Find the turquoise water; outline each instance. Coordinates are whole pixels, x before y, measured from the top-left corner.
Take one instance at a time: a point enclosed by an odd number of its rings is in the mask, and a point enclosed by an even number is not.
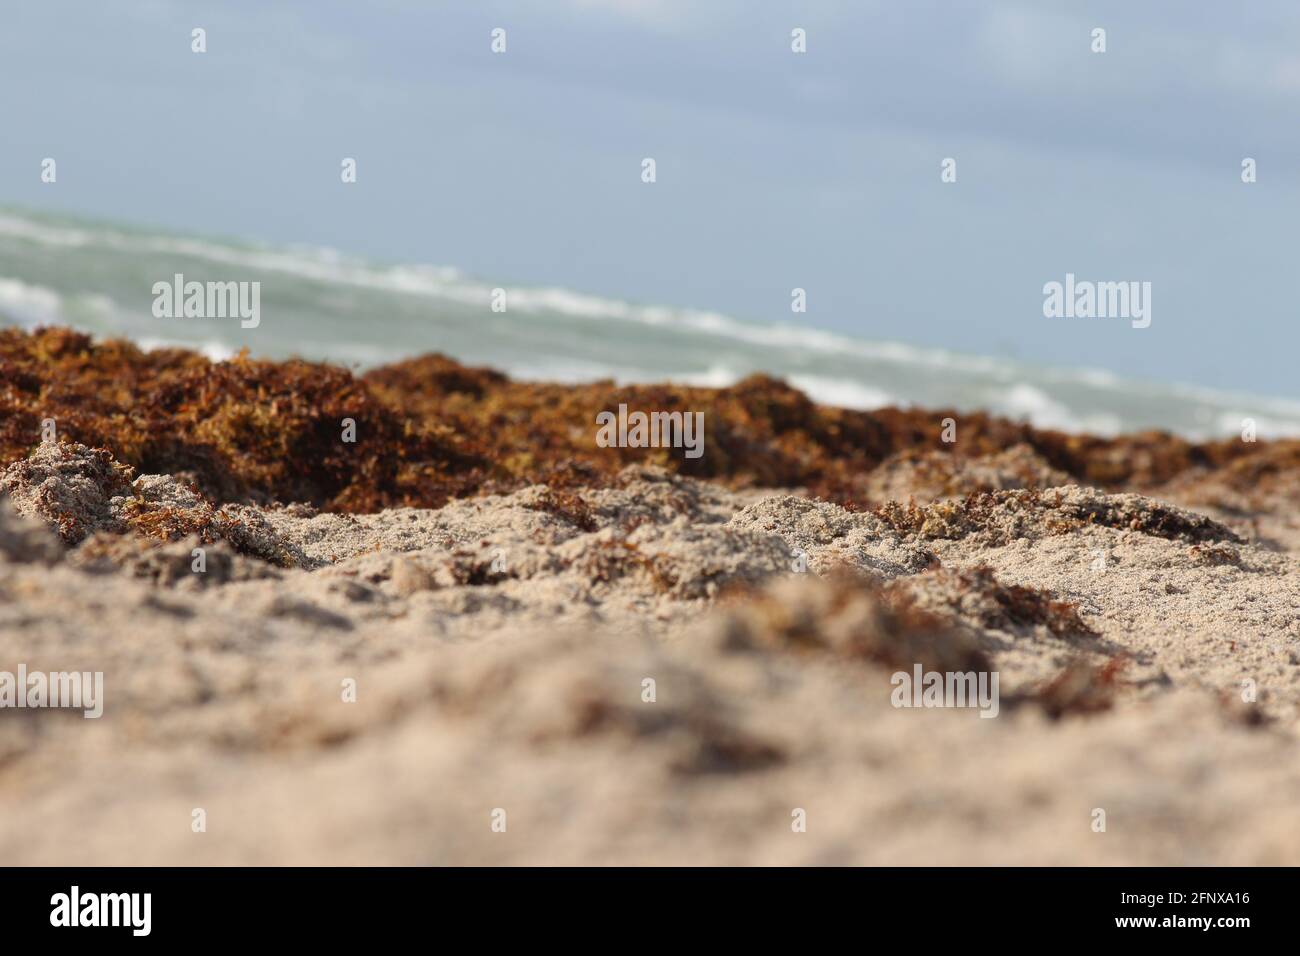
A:
[[[1260,437],[1300,433],[1300,401],[1126,380],[1101,370],[1054,368],[857,338],[791,323],[764,325],[709,311],[615,300],[566,289],[510,286],[442,265],[377,263],[327,249],[263,244],[178,235],[14,210],[0,210],[0,322],[25,326],[66,324],[103,336],[126,336],[144,346],[184,345],[221,359],[246,346],[254,356],[319,358],[361,368],[433,350],[498,368],[520,378],[571,381],[600,378],[724,385],[757,370],[779,375],[821,402],[861,409],[897,404],[988,410],[1048,427],[1105,434],[1156,426],[1194,437],[1239,434],[1243,418],[1254,418]],[[155,282],[171,283],[178,272],[189,282],[260,282],[260,317],[257,328],[242,328],[239,318],[157,318],[153,310]],[[504,289],[505,311],[492,311],[495,289]]]

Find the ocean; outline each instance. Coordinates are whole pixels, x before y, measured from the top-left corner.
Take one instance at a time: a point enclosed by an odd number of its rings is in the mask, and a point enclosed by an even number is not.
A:
[[[628,382],[666,381],[722,387],[758,370],[783,378],[821,403],[864,409],[894,404],[990,411],[1042,427],[1106,434],[1156,427],[1194,438],[1238,435],[1249,417],[1261,438],[1300,434],[1300,401],[1127,379],[1100,369],[1062,368],[858,338],[789,321],[763,324],[712,311],[624,301],[562,288],[520,286],[466,274],[449,265],[381,263],[329,249],[189,236],[26,211],[0,210],[0,323],[28,327],[61,323],[101,336],[126,336],[145,348],[180,344],[221,360],[246,346],[255,357],[283,358],[295,355],[361,369],[435,350],[465,362],[493,366],[517,378],[572,382],[604,378]],[[177,273],[189,281],[259,281],[261,320],[256,328],[242,328],[238,318],[155,318],[153,284],[171,283]],[[505,311],[492,311],[494,290],[504,288]]]

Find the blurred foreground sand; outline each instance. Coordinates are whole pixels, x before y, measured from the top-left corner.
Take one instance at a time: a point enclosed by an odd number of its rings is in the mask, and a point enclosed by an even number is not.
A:
[[[546,489],[366,515],[319,514],[309,507],[238,508],[240,535],[207,547],[205,573],[191,571],[193,539],[161,544],[110,532],[128,508],[208,506],[168,476],[143,476],[123,493],[80,445],[45,446],[5,474],[11,505],[0,501],[0,668],[104,671],[103,719],[47,710],[0,710],[0,864],[1300,864],[1300,583],[1293,510],[1251,516],[1204,504],[1224,524],[1150,499],[1077,488],[991,491],[974,503],[944,502],[903,466],[880,473],[923,505],[861,514],[795,495],[734,491],[634,466],[609,487],[558,500]],[[995,720],[971,710],[895,709],[888,675],[916,661],[934,668],[992,666],[1001,674],[1002,709]],[[48,524],[72,513],[79,523],[72,547],[57,540]],[[970,460],[966,468],[995,474],[1006,462]],[[207,832],[191,832],[192,809],[206,810]],[[795,809],[806,811],[807,832],[792,832]],[[1256,682],[1257,701],[1242,701],[1243,680]],[[342,700],[347,679],[356,681],[356,703]],[[496,809],[505,810],[505,833],[491,828]],[[1105,810],[1106,831],[1094,832],[1095,809]]]

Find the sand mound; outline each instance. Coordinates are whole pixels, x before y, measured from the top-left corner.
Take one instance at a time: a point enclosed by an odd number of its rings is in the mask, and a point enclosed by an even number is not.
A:
[[[170,542],[193,536],[197,546],[226,540],[234,550],[283,566],[298,566],[306,558],[280,540],[257,508],[232,505],[218,509],[195,490],[170,476],[148,475],[135,478],[132,469],[117,462],[108,451],[71,443],[43,443],[25,460],[14,463],[0,473],[0,493],[7,494],[17,513],[41,519],[55,529],[66,544],[77,545],[93,534],[117,535],[129,532],[147,538]]]
[[[971,457],[955,452],[950,453],[909,449],[888,458],[868,475],[865,484],[867,500],[880,502],[913,500],[923,504],[946,498],[960,497],[973,493],[1017,489],[1048,488],[1071,484],[1071,475],[1054,467],[1028,444],[1020,443],[996,453]]]
[[[119,515],[126,498],[131,495],[131,471],[115,461],[108,451],[75,444],[41,443],[28,459],[11,464],[0,476],[0,492],[7,494],[19,514],[41,518],[52,525],[64,541],[70,544],[78,543],[93,531],[100,529],[123,531],[125,526]]]

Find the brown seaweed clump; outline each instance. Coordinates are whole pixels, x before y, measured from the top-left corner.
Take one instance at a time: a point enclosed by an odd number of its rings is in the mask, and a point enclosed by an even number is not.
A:
[[[733,650],[763,649],[818,653],[896,668],[910,668],[918,662],[929,670],[958,672],[991,670],[991,661],[970,636],[917,605],[903,589],[881,589],[868,579],[842,573],[826,580],[801,576],[777,581],[764,588],[747,592],[745,601],[731,601],[719,624],[723,646]]]
[[[1196,543],[1216,541],[1241,542],[1241,538],[1227,527],[1203,515],[1136,495],[1106,495],[1093,489],[1070,486],[1044,491],[1037,489],[977,493],[924,506],[892,500],[872,512],[898,533],[925,540],[960,539],[972,535],[988,545],[1000,545],[1019,539],[1069,533],[1088,526],[1104,527]]]
[[[105,450],[138,473],[183,475],[215,503],[305,502],[324,510],[363,513],[399,506],[438,507],[449,499],[545,483],[555,489],[609,486],[627,464],[649,465],[734,486],[797,489],[852,507],[879,502],[911,471],[926,474],[935,494],[1048,485],[1064,477],[1108,489],[1150,489],[1184,475],[1220,477],[1226,488],[1253,492],[1294,482],[1300,470],[1300,442],[1220,442],[1196,444],[1155,431],[1110,438],[1064,434],[980,413],[890,408],[867,412],[821,406],[781,381],[759,374],[722,389],[666,385],[520,383],[489,369],[469,368],[441,355],[428,355],[375,369],[358,378],[339,366],[301,361],[258,361],[244,354],[221,363],[182,349],[142,350],[126,341],[100,341],[62,327],[25,331],[0,328],[0,466],[24,460],[43,439],[43,423],[51,420],[59,439]],[[647,411],[704,413],[706,438],[701,458],[687,459],[678,448],[599,448],[595,442],[595,416],[620,404]],[[939,440],[945,417],[959,417],[962,438],[955,446]],[[885,462],[892,475],[871,476]],[[962,461],[946,467],[956,448]]]
[[[1123,673],[1131,659],[1121,654],[1112,657],[1099,666],[1082,660],[1073,661],[1052,678],[1035,688],[1030,699],[1039,705],[1050,718],[1057,719],[1073,715],[1091,715],[1111,709],[1121,685]]]
[[[1075,604],[1061,600],[1043,590],[1017,585],[1005,585],[997,579],[992,568],[979,566],[969,569],[957,570],[941,567],[932,568],[916,576],[897,580],[886,587],[891,590],[901,590],[922,606],[956,621],[975,623],[984,628],[1013,631],[1025,628],[1043,627],[1054,636],[1063,638],[1096,637],[1098,633],[1082,619]]]
[[[88,336],[60,328],[29,333],[7,328],[0,333],[0,464],[24,459],[42,439],[42,423],[51,419],[59,439],[106,450],[117,460],[141,473],[187,475],[214,501],[305,501],[332,510],[365,512],[400,504],[439,505],[451,496],[477,487],[493,468],[485,456],[436,421],[420,422],[378,401],[369,388],[341,367],[297,361],[259,362],[244,356],[215,364],[194,353],[171,349],[145,352],[126,342],[93,343]]]

